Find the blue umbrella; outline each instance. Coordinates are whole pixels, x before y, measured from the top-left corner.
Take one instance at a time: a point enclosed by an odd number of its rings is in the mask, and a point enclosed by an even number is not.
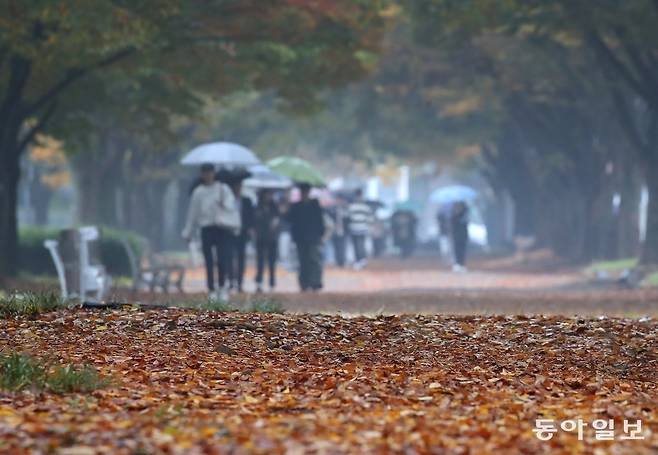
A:
[[[477,191],[470,187],[462,185],[454,185],[450,186],[442,187],[433,191],[430,195],[430,202],[443,205],[446,205],[461,201],[467,202],[477,198],[478,194]]]

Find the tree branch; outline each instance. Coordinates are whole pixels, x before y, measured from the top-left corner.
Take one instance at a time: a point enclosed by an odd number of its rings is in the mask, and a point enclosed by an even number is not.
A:
[[[646,145],[637,127],[624,97],[618,88],[614,87],[610,87],[611,93],[616,108],[615,110],[619,119],[620,124],[628,139],[638,152],[644,154],[646,151]]]
[[[9,54],[8,48],[5,46],[4,46],[0,48],[0,71],[1,71],[3,66],[5,65],[7,58]]]
[[[647,89],[647,94],[651,95],[650,102],[656,106],[658,106],[658,92],[656,92],[655,87],[657,83],[657,79],[649,64],[645,61],[644,57],[634,43],[630,42],[622,30],[617,29],[615,32],[634,66],[636,67],[639,74],[644,80],[644,85]]]
[[[625,65],[619,59],[598,34],[593,31],[588,31],[586,34],[586,40],[590,43],[597,54],[602,60],[604,64],[612,69],[621,76],[624,81],[637,93],[647,100],[648,96],[642,85]]]
[[[135,48],[125,48],[86,67],[72,69],[68,71],[64,78],[47,90],[33,104],[27,106],[23,115],[29,117],[45,106],[53,101],[59,93],[78,80],[94,70],[111,65],[125,58],[135,52]]]
[[[8,82],[6,88],[4,97],[0,106],[0,118],[4,118],[9,117],[12,112],[16,113],[16,110],[21,104],[24,91],[31,73],[32,66],[30,61],[18,56],[13,56],[10,60],[10,73]]]
[[[53,115],[56,109],[56,103],[51,103],[45,112],[33,127],[30,129],[19,143],[16,150],[19,155],[20,155],[27,145],[34,140],[35,136],[40,132]]]

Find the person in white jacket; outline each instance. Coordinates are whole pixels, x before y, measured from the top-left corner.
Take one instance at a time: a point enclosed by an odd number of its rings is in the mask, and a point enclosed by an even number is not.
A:
[[[213,164],[203,164],[201,168],[201,183],[192,192],[190,205],[185,226],[182,235],[185,240],[189,242],[199,228],[201,235],[202,250],[206,267],[207,285],[211,298],[223,300],[228,300],[228,290],[226,285],[228,269],[232,263],[232,242],[234,215],[230,212],[235,211],[235,201],[233,193],[226,184],[216,181],[215,176],[215,170]],[[218,274],[219,291],[217,294],[215,287],[215,257]],[[239,213],[237,218],[239,223]]]

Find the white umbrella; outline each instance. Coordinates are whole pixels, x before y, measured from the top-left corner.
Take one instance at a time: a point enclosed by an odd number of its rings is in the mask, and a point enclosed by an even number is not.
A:
[[[282,189],[290,188],[293,182],[288,178],[272,171],[269,167],[261,164],[252,166],[248,169],[252,176],[244,180],[244,185],[251,188]]]
[[[245,147],[238,144],[226,142],[215,142],[201,145],[195,148],[185,155],[181,160],[181,164],[186,165],[200,165],[206,163],[210,163],[219,165],[232,167],[237,166],[251,166],[261,163],[252,151]]]

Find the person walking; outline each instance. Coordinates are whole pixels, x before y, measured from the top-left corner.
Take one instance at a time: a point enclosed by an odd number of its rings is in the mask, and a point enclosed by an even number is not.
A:
[[[362,189],[358,189],[355,193],[355,199],[348,205],[349,225],[349,231],[353,244],[355,257],[354,268],[360,269],[366,266],[366,255],[365,242],[373,220],[373,212],[369,205],[364,201]]]
[[[450,207],[442,206],[437,213],[437,220],[439,239],[440,256],[445,264],[450,265],[452,261],[451,235],[450,228],[451,222],[450,217],[451,219]]]
[[[322,241],[325,231],[323,212],[317,199],[310,198],[310,184],[303,183],[299,185],[301,200],[292,204],[286,216],[290,224],[291,236],[296,245],[299,262],[298,273],[299,286],[302,292],[311,291],[319,291],[322,287],[322,264],[321,249]]]
[[[373,257],[377,258],[381,257],[384,253],[386,249],[387,229],[386,222],[379,214],[377,210],[374,210],[374,214],[373,221],[371,228],[371,232],[373,251]]]
[[[453,239],[453,247],[455,259],[453,270],[457,272],[462,272],[466,271],[466,252],[469,239],[468,228],[468,208],[465,202],[459,201],[454,204],[452,208],[451,219],[451,231]]]
[[[416,237],[417,217],[411,210],[405,209],[398,209],[393,214],[391,218],[392,231],[394,244],[399,250],[400,257],[404,259],[409,258],[413,253],[416,243]]]
[[[238,233],[233,236],[233,249],[234,255],[230,275],[230,285],[231,289],[239,293],[243,293],[243,285],[246,263],[246,249],[252,235],[254,220],[254,207],[252,201],[249,197],[242,195],[242,179],[238,177],[230,181],[230,186],[235,199],[236,209],[240,214],[241,225]]]
[[[267,189],[263,189],[259,191],[257,204],[254,210],[254,229],[256,250],[257,268],[255,280],[257,292],[262,292],[262,285],[264,276],[265,264],[267,262],[269,274],[269,289],[271,293],[276,288],[276,266],[278,251],[279,234],[281,227],[281,214],[273,198],[272,191]]]
[[[194,237],[196,230],[200,229],[203,256],[206,268],[207,287],[211,299],[228,300],[228,290],[225,285],[228,271],[232,260],[232,233],[240,228],[240,219],[235,207],[234,195],[228,186],[216,180],[214,166],[210,164],[203,164],[201,168],[201,182],[192,193],[185,226],[181,235],[188,243]],[[217,269],[219,292],[216,291],[215,282],[215,265]]]
[[[347,231],[348,217],[347,204],[345,200],[341,195],[336,198],[336,203],[331,213],[334,223],[334,227],[331,238],[334,254],[334,258],[335,262],[338,267],[344,267],[346,259],[346,247]]]

